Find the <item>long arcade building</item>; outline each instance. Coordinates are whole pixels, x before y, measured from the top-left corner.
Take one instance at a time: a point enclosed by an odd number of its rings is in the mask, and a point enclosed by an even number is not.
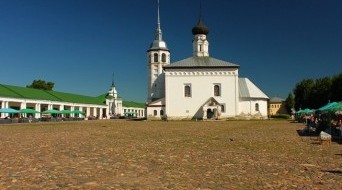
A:
[[[118,95],[113,83],[109,91],[109,92],[96,97],[87,96],[69,93],[54,91],[44,90],[8,85],[0,84],[0,108],[12,108],[18,110],[28,108],[33,109],[39,112],[33,115],[36,119],[42,116],[42,112],[48,110],[67,110],[71,111],[78,110],[86,114],[70,114],[71,117],[79,117],[83,118],[94,117],[101,119],[109,118],[113,116],[126,116],[145,117],[144,103],[139,103],[127,101],[123,101]],[[1,118],[3,118],[10,115],[7,113],[1,113]]]

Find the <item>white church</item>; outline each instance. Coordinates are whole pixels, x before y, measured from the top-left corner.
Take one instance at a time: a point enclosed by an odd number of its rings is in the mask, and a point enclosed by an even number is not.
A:
[[[200,17],[197,24],[192,28],[193,40],[193,55],[185,59],[170,64],[170,51],[162,37],[162,33],[160,24],[159,5],[158,3],[158,10],[157,27],[154,40],[147,51],[148,61],[148,91],[146,107],[146,115],[147,119],[168,119],[172,120],[187,119],[219,119],[241,117],[246,117],[267,118],[267,106],[268,96],[247,78],[239,78],[239,65],[211,57],[209,53],[209,43],[207,37],[209,31]]]

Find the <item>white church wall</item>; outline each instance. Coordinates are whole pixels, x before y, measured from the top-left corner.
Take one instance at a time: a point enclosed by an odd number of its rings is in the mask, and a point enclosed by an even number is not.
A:
[[[147,108],[146,109],[146,114],[147,118],[152,119],[161,119],[165,117],[165,98],[161,98],[149,104]]]
[[[148,107],[146,111],[147,111],[146,116],[150,119],[158,119],[158,120],[162,119],[166,117],[165,112],[165,107]]]
[[[222,113],[221,117],[235,116],[237,111],[237,93],[238,88],[237,85],[237,76],[234,69],[227,69],[218,71],[207,69],[209,70],[186,71],[188,72],[171,70],[170,72],[166,72],[165,82],[166,88],[166,113],[169,118],[186,118],[190,119],[195,118],[203,118],[203,112],[202,107],[208,99],[212,97],[225,107],[225,112]],[[191,97],[185,97],[184,92],[184,86],[188,84],[191,86]],[[220,96],[214,96],[214,85],[219,83],[221,91]]]
[[[238,115],[245,116],[260,116],[266,118],[267,116],[267,100],[259,99],[241,99],[239,103],[239,111]],[[256,106],[258,103],[259,108],[257,111]]]

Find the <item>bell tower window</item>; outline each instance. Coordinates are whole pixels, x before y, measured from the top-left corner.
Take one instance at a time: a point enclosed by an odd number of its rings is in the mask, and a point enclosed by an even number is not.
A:
[[[164,62],[165,64],[166,60],[166,54],[164,52],[162,55],[162,62]]]
[[[154,62],[158,62],[158,54],[156,53],[154,53]]]

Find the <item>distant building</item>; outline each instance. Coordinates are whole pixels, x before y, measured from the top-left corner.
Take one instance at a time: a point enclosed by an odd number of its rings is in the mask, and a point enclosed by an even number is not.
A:
[[[147,51],[148,61],[148,80],[147,113],[147,119],[215,119],[241,116],[266,118],[268,114],[267,107],[267,103],[268,97],[254,84],[247,78],[239,78],[239,65],[214,58],[209,55],[209,42],[207,38],[209,31],[200,17],[197,24],[192,29],[192,33],[194,37],[192,41],[193,49],[193,55],[187,58],[170,64],[170,51],[162,37],[162,33],[160,25],[159,6],[158,7],[158,18],[157,27],[154,40]]]
[[[268,105],[269,114],[270,116],[274,115],[283,114],[288,114],[286,110],[285,104],[285,100],[279,97],[274,97],[270,98]]]
[[[81,118],[96,117],[100,119],[108,119],[113,116],[124,116],[145,117],[145,105],[142,103],[123,101],[118,95],[113,82],[109,92],[96,97],[87,96],[63,92],[43,90],[9,85],[0,84],[0,108],[12,108],[17,110],[29,108],[40,112],[33,115],[34,117],[39,118],[42,116],[42,112],[48,110],[64,110],[73,111],[77,110],[86,114],[79,114],[71,113],[69,117],[79,117]],[[9,115],[8,113],[1,113],[1,119]]]

